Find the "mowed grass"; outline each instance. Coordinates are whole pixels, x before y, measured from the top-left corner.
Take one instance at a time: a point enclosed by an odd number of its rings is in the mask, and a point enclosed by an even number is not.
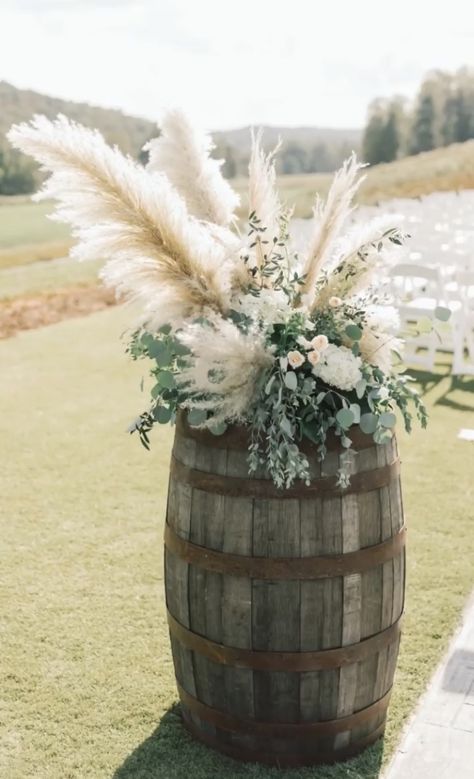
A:
[[[97,284],[99,270],[103,263],[99,261],[78,262],[69,258],[43,261],[32,264],[10,267],[0,270],[0,302],[3,300],[44,293],[79,285],[89,286]]]
[[[2,467],[0,471],[2,574],[2,695],[0,705],[0,775],[6,779],[343,779],[375,779],[397,743],[401,729],[447,645],[473,583],[474,444],[456,438],[460,427],[474,426],[473,383],[451,391],[446,365],[427,385],[426,398],[431,408],[431,425],[426,433],[417,429],[410,439],[400,433],[406,515],[409,527],[407,612],[401,655],[385,740],[356,760],[329,768],[282,771],[232,762],[193,742],[180,725],[166,625],[163,592],[162,539],[171,430],[156,430],[150,454],[124,432],[130,420],[147,404],[138,387],[144,366],[127,361],[119,336],[129,323],[131,312],[120,308],[24,334],[0,343]]]
[[[71,244],[70,230],[65,224],[52,221],[46,217],[52,210],[52,202],[36,203],[21,195],[20,197],[0,198],[0,268],[22,265],[40,260],[46,260],[65,256]]]

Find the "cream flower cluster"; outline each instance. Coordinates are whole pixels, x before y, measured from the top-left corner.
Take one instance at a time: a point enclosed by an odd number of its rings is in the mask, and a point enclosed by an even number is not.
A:
[[[351,350],[343,346],[337,346],[333,344],[329,344],[322,355],[321,359],[313,369],[313,374],[319,377],[326,383],[339,389],[348,391],[353,389],[357,383],[362,377],[361,369],[362,361],[360,357],[354,355]]]
[[[287,356],[289,365],[294,369],[302,366],[306,360],[313,366],[317,365],[321,359],[321,354],[328,348],[329,344],[327,337],[321,333],[310,340],[301,335],[297,340],[298,344],[306,350],[307,353],[305,357],[299,350],[290,351]]]

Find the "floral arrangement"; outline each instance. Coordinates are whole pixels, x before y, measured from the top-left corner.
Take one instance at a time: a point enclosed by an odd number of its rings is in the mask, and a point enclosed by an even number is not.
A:
[[[173,423],[179,409],[186,410],[189,424],[219,435],[235,423],[249,429],[249,472],[264,466],[278,487],[288,487],[297,479],[309,482],[309,464],[301,445],[306,438],[315,444],[321,460],[325,457],[327,436],[332,430],[347,453],[338,476],[342,488],[349,482],[352,431],[358,427],[380,445],[391,439],[398,407],[410,431],[413,411],[425,427],[427,414],[408,377],[392,367],[401,350],[396,312],[385,304],[373,284],[406,238],[393,216],[376,218],[363,224],[348,225],[353,199],[362,178],[356,157],[352,155],[335,175],[326,200],[316,199],[310,241],[301,256],[294,250],[289,233],[291,213],[280,201],[276,186],[274,155],[263,152],[261,134],[253,135],[249,174],[249,229],[241,232],[236,214],[239,198],[220,172],[220,162],[210,156],[212,145],[209,136],[196,132],[182,112],[172,111],[163,119],[160,136],[148,143],[149,160],[146,168],[107,145],[100,134],[59,116],[54,122],[42,117],[10,129],[9,138],[17,148],[35,157],[52,174],[36,198],[56,198],[59,202],[54,218],[71,223],[77,243],[72,253],[79,259],[104,258],[102,278],[122,298],[138,302],[142,316],[127,348],[134,359],[148,358],[153,381],[150,404],[132,426],[148,448],[150,429],[157,423]]]

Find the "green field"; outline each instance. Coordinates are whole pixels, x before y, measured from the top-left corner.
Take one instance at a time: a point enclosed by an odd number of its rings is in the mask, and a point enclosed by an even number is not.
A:
[[[24,196],[18,197],[0,197],[0,268],[22,265],[40,260],[45,260],[65,256],[71,243],[70,230],[65,224],[56,222],[46,218],[52,211],[52,202],[36,203]]]
[[[180,725],[166,628],[163,595],[162,537],[171,431],[160,431],[149,454],[124,432],[129,422],[147,402],[139,390],[141,366],[127,362],[119,336],[129,322],[130,312],[119,308],[22,334],[0,343],[0,364],[8,378],[0,383],[1,438],[5,455],[0,474],[2,502],[2,652],[3,690],[0,705],[0,775],[6,779],[328,779],[375,779],[396,745],[400,731],[448,643],[472,585],[474,484],[474,446],[456,438],[460,427],[473,426],[473,381],[451,391],[446,365],[436,375],[423,377],[432,417],[429,431],[400,436],[407,521],[409,526],[407,612],[400,661],[386,739],[356,761],[333,768],[280,771],[236,764],[191,741]]]
[[[88,285],[97,283],[97,275],[102,263],[98,261],[80,263],[67,258],[59,260],[41,261],[32,264],[20,265],[0,270],[0,300],[5,299],[38,294],[77,285]]]
[[[64,224],[52,221],[45,217],[52,212],[52,204],[47,202],[36,203],[23,197],[17,198],[0,198],[0,250],[27,244],[37,244],[46,242],[67,239],[70,234],[68,227]]]

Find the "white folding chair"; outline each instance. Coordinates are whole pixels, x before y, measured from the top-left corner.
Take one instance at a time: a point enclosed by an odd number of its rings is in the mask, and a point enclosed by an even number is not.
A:
[[[453,326],[454,342],[454,347],[452,371],[452,375],[474,375],[474,309],[469,309],[467,306],[461,313],[454,318]]]
[[[392,267],[390,274],[390,283],[391,291],[400,315],[402,330],[407,332],[416,327],[418,321],[424,317],[433,318],[435,308],[439,305],[442,297],[440,275],[439,269],[413,263],[401,263]],[[405,359],[410,364],[433,370],[435,362],[437,343],[437,336],[433,331],[409,336],[405,335],[406,342],[405,351]]]

